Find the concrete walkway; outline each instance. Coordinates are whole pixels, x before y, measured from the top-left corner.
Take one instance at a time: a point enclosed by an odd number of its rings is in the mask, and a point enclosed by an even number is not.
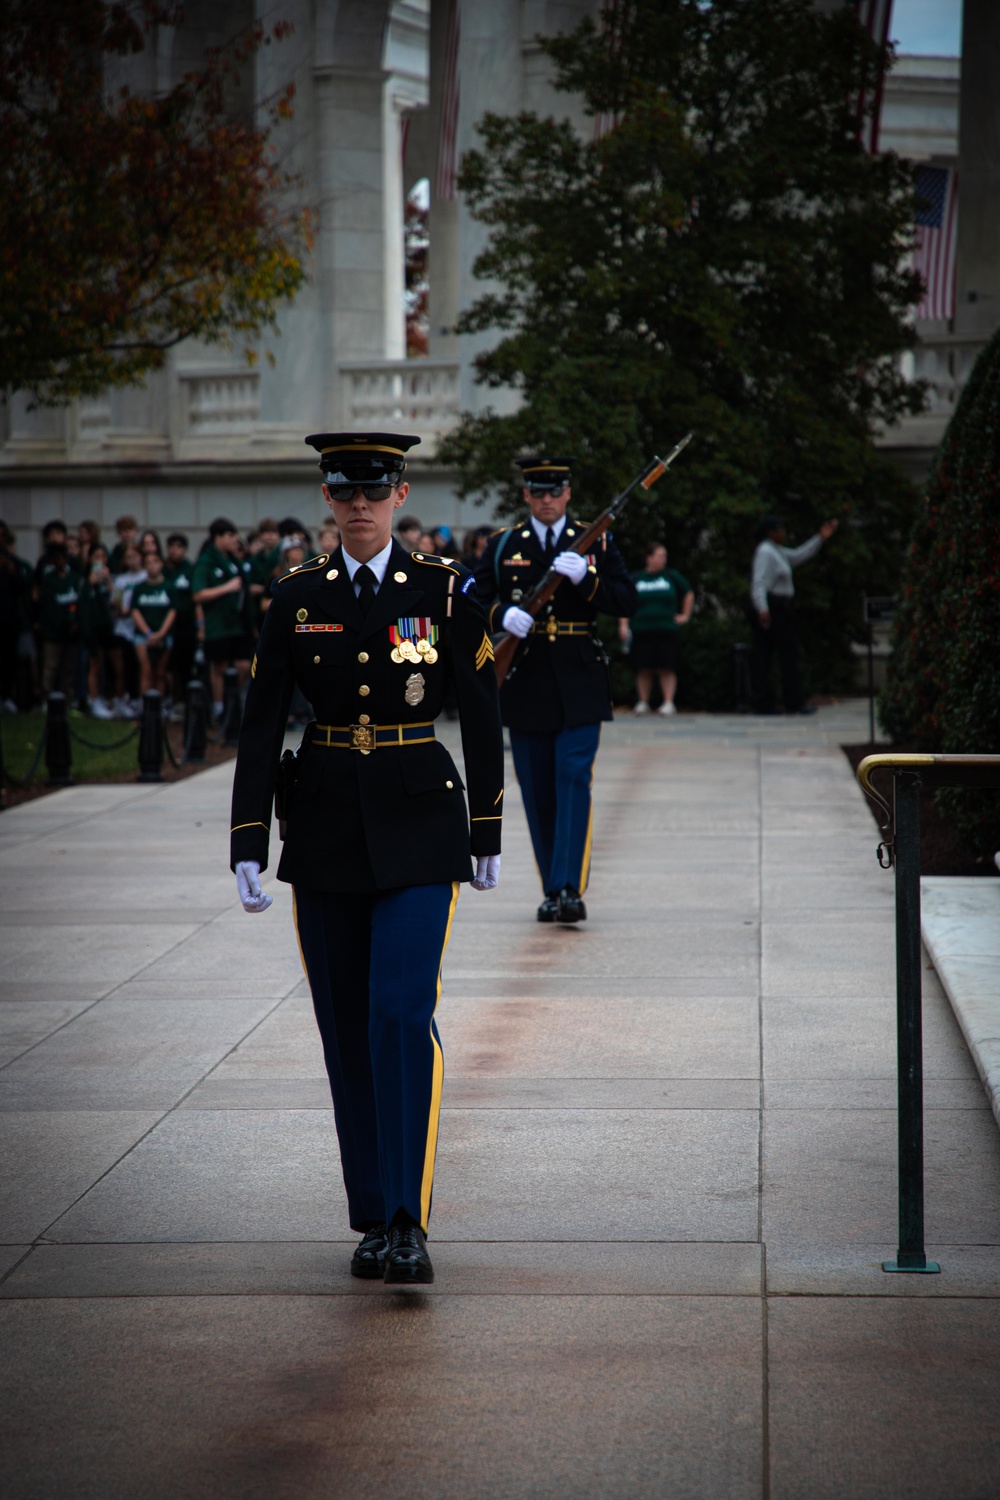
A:
[[[599,759],[590,922],[574,931],[536,925],[537,884],[513,785],[501,889],[460,899],[439,1017],[446,1055],[446,1097],[432,1235],[437,1284],[415,1295],[352,1281],[332,1117],[284,886],[266,917],[242,914],[225,861],[229,767],[165,788],[77,788],[0,816],[2,1143],[0,1489],[8,1500],[322,1500],[390,1494],[413,1500],[743,1500],[984,1500],[1000,1491],[1000,1136],[956,1022],[930,969],[925,982],[928,1248],[944,1267],[940,1277],[886,1276],[879,1265],[895,1248],[893,880],[875,864],[876,830],[837,743],[866,737],[864,703],[797,720],[621,721],[607,730]]]

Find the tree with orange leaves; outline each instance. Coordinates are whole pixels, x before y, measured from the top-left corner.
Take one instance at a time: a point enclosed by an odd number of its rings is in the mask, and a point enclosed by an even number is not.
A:
[[[54,405],[113,386],[138,384],[163,365],[169,349],[188,337],[225,344],[240,339],[251,362],[256,338],[275,325],[275,306],[293,297],[305,276],[301,258],[311,235],[308,214],[290,204],[293,182],[277,161],[270,133],[292,111],[292,85],[265,103],[254,99],[245,82],[259,50],[282,40],[290,25],[253,26],[223,46],[205,49],[201,64],[163,88],[156,77],[157,58],[170,54],[169,41],[186,43],[181,5],[143,0],[0,0],[0,183],[5,221],[0,244],[0,389],[30,391],[37,403]]]

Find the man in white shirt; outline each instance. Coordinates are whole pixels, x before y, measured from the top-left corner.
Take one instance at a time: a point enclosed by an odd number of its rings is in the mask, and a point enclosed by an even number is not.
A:
[[[787,533],[784,520],[773,514],[762,518],[757,531],[758,541],[753,560],[751,576],[751,624],[753,632],[752,682],[755,712],[774,713],[771,673],[772,652],[777,651],[782,681],[782,693],[786,713],[811,713],[815,710],[804,703],[799,675],[793,611],[794,587],[792,568],[816,555],[823,544],[838,529],[837,519],[823,522],[816,534],[796,549],[783,545]]]

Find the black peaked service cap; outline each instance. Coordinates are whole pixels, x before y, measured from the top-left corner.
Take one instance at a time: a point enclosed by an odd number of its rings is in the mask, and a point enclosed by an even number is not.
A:
[[[419,436],[384,432],[316,433],[306,437],[304,441],[320,453],[319,467],[329,483],[397,482],[406,467],[405,454],[421,441]]]
[[[536,456],[514,460],[517,466],[521,469],[525,484],[568,481],[572,466],[575,460],[572,456]]]

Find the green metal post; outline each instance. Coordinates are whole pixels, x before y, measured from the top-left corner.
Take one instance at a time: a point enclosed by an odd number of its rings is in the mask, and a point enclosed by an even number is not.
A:
[[[920,780],[917,774],[898,771],[894,778],[895,816],[897,1024],[898,1073],[898,1161],[899,1245],[896,1260],[882,1262],[885,1272],[938,1273],[940,1265],[927,1261],[924,1245],[923,1083],[922,1060],[920,892]]]

